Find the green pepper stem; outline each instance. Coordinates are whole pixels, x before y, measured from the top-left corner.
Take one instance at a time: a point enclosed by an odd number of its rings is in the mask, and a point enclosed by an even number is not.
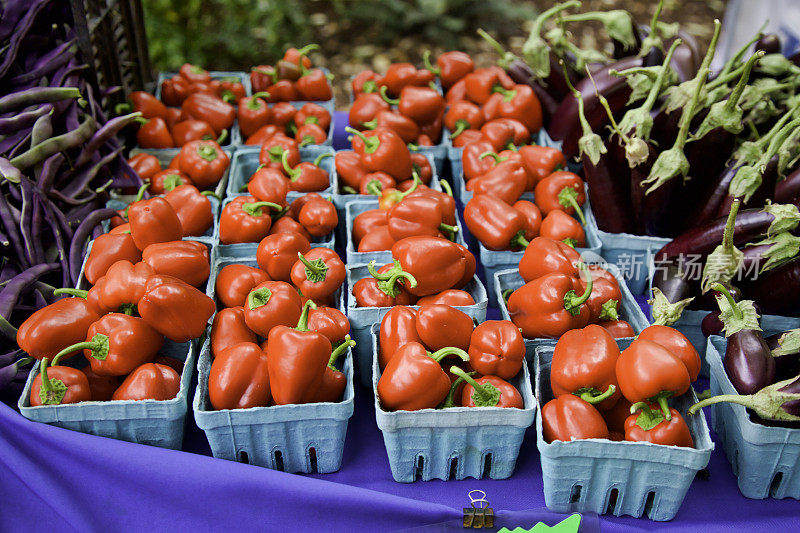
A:
[[[351,187],[346,185],[342,186],[342,192],[346,194],[358,194],[358,191]]]
[[[572,207],[579,218],[584,227],[586,224],[586,220],[580,205],[577,202],[577,192],[574,188],[567,186],[560,191],[558,195],[559,203],[565,207]]]
[[[508,158],[503,157],[499,156],[500,155],[495,152],[491,151],[488,151],[481,154],[480,153],[479,159],[481,160],[487,157],[491,157],[495,160],[495,164],[498,164],[508,159]]]
[[[207,144],[203,144],[197,148],[197,155],[206,161],[211,162],[218,158],[217,150],[212,146]]]
[[[317,309],[317,305],[309,298],[305,303],[303,307],[302,312],[295,329],[299,331],[309,331],[308,326],[308,317],[310,309]]]
[[[64,294],[82,298],[86,299],[88,295],[88,290],[75,289],[71,288],[58,288],[53,291],[53,295],[56,296]]]
[[[449,370],[453,374],[457,376],[465,381],[473,387],[474,391],[484,398],[488,398],[491,396],[484,386],[476,381],[472,376],[459,367],[455,366],[451,366]]]
[[[656,401],[659,405],[664,415],[666,421],[670,421],[672,417],[668,403],[666,395],[659,395]]]
[[[523,229],[518,232],[511,240],[509,244],[512,248],[517,246],[523,248],[527,248],[530,243],[525,237],[525,230]]]
[[[143,199],[145,193],[149,187],[149,183],[142,185],[138,191],[134,201],[135,202],[139,201]]]
[[[743,314],[737,303],[728,289],[723,285],[719,283],[716,283],[711,286],[711,289],[716,291],[720,293],[727,299],[729,304],[733,311],[734,316],[737,320],[741,320],[743,318]]]
[[[365,190],[368,195],[381,196],[383,191],[383,187],[381,183],[378,179],[372,179],[365,185]]]
[[[365,145],[364,152],[370,154],[375,152],[378,148],[380,144],[380,140],[375,136],[371,137],[367,137],[361,132],[349,126],[345,127],[345,131],[354,135],[358,137],[363,141]]]
[[[455,407],[455,401],[454,399],[456,391],[461,384],[465,382],[464,378],[458,377],[451,385],[450,389],[446,398],[441,407],[444,408],[450,408]],[[476,373],[474,372],[468,374],[473,375]]]
[[[125,102],[117,104],[114,108],[115,115],[122,115],[131,112],[133,108],[130,102]]]
[[[587,301],[591,294],[593,286],[593,279],[591,273],[588,268],[584,263],[580,263],[579,267],[582,272],[586,275],[588,279],[584,293],[580,296],[576,296],[575,291],[568,291],[564,298],[564,306],[567,311],[574,315],[579,314],[579,307]]]
[[[412,178],[413,182],[410,188],[404,192],[398,194],[398,202],[412,193],[417,190],[419,184],[421,184],[421,181],[417,172],[412,170]]]
[[[450,135],[450,139],[454,139],[464,131],[470,128],[470,124],[464,119],[460,119],[456,121],[456,128]]]
[[[372,120],[366,122],[362,122],[362,126],[367,129],[372,130],[376,129],[378,125],[377,117]]]
[[[387,287],[395,287],[396,283],[401,279],[404,279],[408,281],[408,287],[413,288],[417,286],[417,282],[414,276],[407,272],[401,270],[401,271],[395,273],[390,276],[389,279],[384,282]],[[388,295],[393,297],[393,295]]]
[[[347,349],[356,345],[356,342],[348,335],[346,335],[344,341],[338,346],[333,350],[330,358],[328,364],[329,367],[335,369],[335,364],[338,358],[341,354],[345,353]]]
[[[261,287],[263,288],[253,290],[248,294],[247,299],[247,303],[250,310],[254,310],[264,305],[267,305],[271,297],[272,293],[270,289],[266,287]]]
[[[261,69],[256,67],[252,67],[250,71],[262,75],[269,76],[273,84],[278,82],[277,72],[273,69],[269,70]]]
[[[281,159],[282,167],[289,177],[293,182],[300,173],[300,169],[293,169],[289,166],[288,159],[289,154],[287,150],[283,150],[281,155]]]
[[[249,202],[243,203],[241,207],[243,211],[252,216],[259,217],[263,215],[262,207],[272,208],[277,210],[281,210],[283,208],[279,205],[271,202],[259,201],[261,202]]]
[[[441,72],[441,70],[438,66],[436,67],[433,66],[430,61],[431,51],[426,49],[423,55],[423,63],[426,69],[432,72],[433,74],[438,76]]]
[[[575,393],[583,400],[590,404],[594,405],[598,404],[607,399],[611,397],[616,391],[616,385],[610,384],[605,392],[595,395],[590,392],[584,392],[580,394]]]
[[[444,179],[439,179],[441,187],[448,196],[453,197],[453,191],[450,184]]]
[[[217,144],[222,144],[227,140],[228,136],[228,131],[227,129],[223,129],[219,136],[216,140]]]
[[[314,274],[314,277],[325,279],[328,267],[322,260],[322,265],[316,264],[310,261],[300,252],[297,252],[298,258],[305,267],[309,271]]]
[[[253,101],[254,102],[258,99],[265,99],[265,100],[271,97],[270,93],[265,91],[260,91],[253,94],[250,102],[252,106]],[[260,104],[256,107],[251,107],[252,109],[256,109],[260,108]]]
[[[388,273],[379,273],[375,268],[375,262],[373,259],[367,266],[368,271],[372,277],[380,281],[386,281],[391,278],[392,274]],[[399,267],[399,262],[395,262],[395,267]]]
[[[441,362],[444,358],[450,355],[454,355],[458,357],[464,361],[469,361],[469,356],[467,352],[459,348],[455,347],[445,347],[432,353],[428,352],[428,355],[437,362]]]
[[[208,197],[212,197],[220,201],[220,197],[213,191],[202,191],[201,190],[200,195]],[[246,191],[246,186],[245,189]]]
[[[65,348],[59,352],[53,357],[52,362],[52,366],[54,366],[60,361],[63,356],[80,350],[87,349],[93,352],[98,349],[98,342],[94,340],[86,341],[74,344]]]
[[[502,292],[502,296],[503,300],[507,303],[510,297],[510,296],[515,290],[510,288]]]
[[[40,368],[40,372],[42,379],[41,387],[40,390],[49,393],[53,393],[53,385],[50,381],[48,377],[47,371],[49,364],[48,358],[44,357],[41,362]]]
[[[307,45],[297,50],[297,51],[300,56],[304,56],[311,52],[311,51],[319,49],[319,45],[315,43],[311,43]],[[301,57],[300,63],[303,63]]]
[[[383,84],[380,88],[380,95],[384,101],[390,104],[391,105],[397,105],[400,103],[400,99],[393,99],[387,95],[387,86]]]
[[[442,223],[440,224],[439,225],[439,229],[445,232],[451,233],[451,237],[452,236],[458,232],[458,227],[452,225],[444,224],[446,223]]]
[[[171,191],[177,187],[183,184],[183,181],[179,175],[175,174],[170,174],[164,179],[163,186],[164,190]]]
[[[321,154],[313,161],[313,165],[319,167],[321,161],[326,158],[331,157],[333,157],[333,153],[327,152],[322,154]]]

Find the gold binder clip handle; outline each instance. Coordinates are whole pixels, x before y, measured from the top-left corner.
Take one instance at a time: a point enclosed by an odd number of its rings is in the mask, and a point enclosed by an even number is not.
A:
[[[494,528],[494,516],[493,511],[486,497],[486,493],[478,488],[468,493],[471,507],[467,507],[463,508],[463,527],[476,529],[489,528]]]

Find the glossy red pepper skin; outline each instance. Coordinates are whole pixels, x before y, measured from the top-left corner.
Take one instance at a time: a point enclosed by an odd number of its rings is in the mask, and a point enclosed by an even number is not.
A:
[[[128,261],[120,260],[109,267],[105,275],[98,280],[90,291],[87,300],[96,302],[99,309],[104,313],[116,312],[119,308],[134,306],[144,293],[147,279],[156,273],[152,267],[142,262],[134,264]]]
[[[256,130],[253,134],[246,138],[245,145],[261,145],[269,140],[274,135],[279,132],[279,128],[274,124],[267,124]]]
[[[259,201],[271,202],[280,205],[286,205],[286,197],[290,189],[290,183],[284,173],[275,168],[269,167],[259,167],[251,177],[248,183],[247,188],[248,193]]]
[[[549,443],[557,440],[568,442],[574,439],[609,439],[609,433],[608,428],[601,414],[595,407],[576,396],[569,394],[561,396],[550,401],[542,407],[542,422],[545,441]]]
[[[385,251],[390,250],[396,241],[389,232],[388,225],[382,225],[374,228],[363,237],[359,242],[357,249],[358,252],[364,252]]]
[[[327,132],[331,123],[331,116],[328,110],[318,104],[310,102],[303,105],[296,113],[293,118],[295,125],[299,128],[306,124],[314,124],[320,127],[322,130]]]
[[[467,277],[471,279],[474,274],[474,257],[470,252],[460,245],[439,237],[416,236],[406,238],[396,242],[392,247],[392,257],[399,261],[403,270],[416,278],[417,285],[407,290],[416,296],[427,296],[452,288],[461,288],[466,281],[464,281],[471,268],[472,273]],[[471,255],[471,259],[466,258]]]
[[[616,366],[616,373],[622,394],[632,403],[663,397],[664,405],[667,397],[680,395],[686,392],[690,386],[690,378],[688,370],[682,360],[662,346],[650,341],[636,339],[629,347],[622,351]]]
[[[272,222],[270,210],[280,206],[274,205],[268,205],[251,196],[238,196],[225,205],[220,216],[219,227],[219,235],[221,244],[227,244],[253,242],[259,242],[268,235]]]
[[[608,281],[606,278],[595,278],[593,284],[592,292],[586,304],[590,312],[590,322],[594,323],[607,320],[617,319],[619,311],[621,308],[621,292],[617,283]],[[586,282],[581,279],[581,287],[586,288]]]
[[[259,65],[252,68],[250,74],[251,85],[253,92],[259,92],[264,91],[273,83],[277,80],[277,75],[273,66],[269,65]]]
[[[445,95],[445,100],[448,105],[451,105],[457,102],[464,101],[468,100],[466,93],[466,82],[464,78],[458,81],[452,86],[448,89]]]
[[[433,175],[433,170],[429,160],[423,153],[415,152],[411,152],[412,167],[414,172],[416,172],[423,185],[429,185]],[[412,180],[411,184],[413,184]]]
[[[464,209],[464,220],[471,234],[489,250],[498,250],[517,249],[527,243],[524,237],[526,232],[525,221],[521,213],[499,198],[486,194],[475,194],[466,205]]]
[[[398,134],[405,143],[413,142],[419,135],[419,127],[414,120],[398,112],[388,109],[380,109],[375,115],[374,119],[364,124],[366,129],[374,129],[378,128],[389,129]]]
[[[137,112],[141,113],[143,118],[148,119],[159,117],[166,120],[167,110],[165,105],[151,94],[145,91],[133,91],[128,96],[128,100],[131,104],[133,112]]]
[[[525,350],[524,340],[519,330],[512,322],[505,320],[489,320],[478,325],[473,331],[470,338],[468,351],[472,368],[480,374],[496,376],[506,380],[510,379],[517,375],[524,364]]]
[[[422,344],[415,342],[408,342],[399,348],[387,363],[385,368],[378,382],[377,390],[382,409],[390,410],[404,410],[411,411],[435,407],[444,400],[450,389],[450,380],[448,376],[443,370],[439,362],[430,356]]]
[[[450,195],[444,192],[424,187],[419,187],[408,195],[409,198],[422,197],[428,197],[437,200],[440,206],[442,214],[442,222],[449,225],[454,226],[457,224],[456,211],[456,204],[454,198]]]
[[[508,160],[500,163],[483,175],[470,180],[466,184],[466,189],[476,195],[480,194],[493,195],[510,205],[514,204],[525,190],[527,183],[527,178],[524,170],[520,162]]]
[[[386,365],[400,348],[404,345],[411,342],[422,343],[422,341],[416,327],[416,311],[409,307],[398,305],[390,309],[386,314],[382,320],[379,332],[379,363],[381,370],[385,369]]]
[[[271,398],[267,355],[256,343],[244,342],[229,347],[218,354],[215,358],[210,369],[208,385],[210,401],[215,410],[232,409],[243,409],[255,407],[263,407],[269,405]]]
[[[302,310],[300,296],[294,288],[287,283],[279,281],[266,281],[255,287],[249,294],[244,306],[245,321],[248,327],[257,334],[263,337],[267,337],[272,329],[278,325],[291,326],[296,325]]]
[[[444,124],[455,138],[467,129],[478,129],[484,124],[484,117],[481,108],[470,102],[464,101],[454,103],[450,106],[444,117]]]
[[[51,359],[63,349],[76,343],[84,341],[89,327],[100,318],[99,312],[82,297],[58,299],[53,303],[36,311],[21,324],[17,331],[16,338],[17,345],[30,356],[40,360],[45,357]],[[71,354],[62,356],[62,360],[69,358]]]
[[[291,270],[297,259],[298,253],[307,254],[311,248],[309,240],[301,234],[295,233],[282,233],[270,235],[261,240],[257,248],[256,257],[259,268],[266,272],[272,280],[287,282],[291,281]]]
[[[684,334],[677,330],[671,327],[656,324],[646,328],[638,335],[637,339],[647,340],[653,342],[662,346],[682,361],[688,370],[691,381],[695,381],[699,375],[701,362],[698,352]]]
[[[89,283],[95,284],[99,278],[105,275],[109,267],[119,260],[125,260],[136,263],[142,260],[142,253],[136,246],[130,234],[102,234],[94,240],[86,261],[84,269],[84,275]]]
[[[178,74],[190,83],[208,83],[211,81],[211,77],[210,73],[201,67],[189,63],[185,63],[180,68]]]
[[[131,167],[139,176],[143,181],[150,180],[159,172],[162,170],[159,160],[154,155],[141,152],[128,159],[128,163]]]
[[[84,349],[84,355],[91,365],[92,371],[101,376],[124,376],[143,364],[152,361],[163,344],[163,337],[143,319],[119,313],[110,313],[102,317],[90,326],[85,339],[86,343],[93,343],[91,347],[79,346]]]
[[[186,80],[179,76],[174,76],[161,82],[161,98],[164,104],[168,106],[180,106],[185,99],[189,94],[189,85]]]
[[[478,142],[483,140],[483,136],[480,130],[473,129],[465,130],[457,136],[452,139],[452,146],[458,148],[462,148],[471,143]]]
[[[89,364],[80,370],[87,377],[91,394],[91,401],[110,401],[114,393],[120,384],[119,378],[115,376],[102,376],[95,373],[91,370],[91,366]]]
[[[518,152],[529,175],[535,178],[534,187],[540,181],[557,171],[566,169],[567,165],[565,158],[562,152],[555,148],[551,147],[535,145],[527,145],[519,148]]]
[[[565,188],[574,190],[575,194],[575,201],[580,207],[584,204],[586,199],[585,192],[585,185],[582,179],[572,172],[564,171],[555,171],[537,183],[534,193],[537,205],[545,216],[553,210],[560,210],[570,215],[575,213],[573,206],[569,204],[565,205],[561,203],[559,195]]]
[[[215,140],[217,136],[212,128],[206,121],[190,119],[188,120],[183,120],[174,125],[171,131],[175,146],[180,147],[194,140]]]
[[[297,260],[293,266],[291,272],[292,282],[304,296],[313,300],[327,297],[335,293],[344,283],[346,272],[345,265],[334,250],[322,247],[312,249]]]
[[[186,120],[192,119],[205,121],[211,126],[217,137],[221,134],[223,130],[229,130],[233,126],[236,115],[236,109],[231,105],[215,96],[201,93],[196,93],[187,97],[181,105],[182,117]]]
[[[229,264],[220,270],[217,276],[215,284],[215,294],[224,307],[233,307],[242,306],[246,303],[247,296],[253,288],[262,283],[271,280],[269,276],[264,270],[241,264]]]
[[[43,376],[40,372],[35,378],[31,386],[30,403],[32,407],[44,405],[72,404],[91,400],[91,390],[87,377],[79,370],[70,367],[58,366],[53,366],[44,369],[50,388],[43,386]],[[62,394],[55,388],[62,384],[65,388]]]
[[[443,223],[443,217],[440,203],[436,199],[423,196],[405,197],[401,202],[392,207],[387,213],[387,226],[389,233],[395,241],[414,236],[422,235],[437,236]]]
[[[138,146],[145,149],[152,148],[158,149],[163,148],[171,148],[176,146],[165,120],[159,117],[154,117],[141,125],[136,136]]]
[[[597,323],[602,327],[608,331],[615,338],[620,339],[618,338],[634,337],[636,334],[631,325],[624,320],[616,320],[612,321],[604,321]]]
[[[517,84],[512,89],[501,93],[495,93],[491,95],[484,105],[483,111],[487,120],[499,118],[510,118],[520,121],[529,132],[537,132],[542,126],[542,108],[537,96],[529,85]]]
[[[413,169],[409,150],[401,137],[391,130],[383,129],[376,130],[355,134],[352,141],[354,151],[361,157],[361,163],[367,171],[373,172],[384,171],[395,179],[401,181],[411,177]]]
[[[224,308],[217,312],[213,321],[210,334],[212,355],[216,357],[226,349],[231,346],[244,342],[257,343],[257,337],[255,333],[247,327],[244,316],[244,310],[242,306]]]
[[[502,408],[511,408],[524,409],[524,402],[520,393],[515,387],[503,379],[496,376],[484,376],[473,380],[482,388],[490,386],[499,391],[500,395],[496,404],[489,404],[490,406]],[[485,406],[487,399],[484,394],[478,393],[472,384],[468,383],[464,387],[461,394],[461,406],[468,407]]]
[[[436,304],[441,304],[451,306],[468,306],[475,305],[474,299],[470,293],[466,291],[458,289],[448,289],[436,294],[423,297],[417,301],[417,305]]]
[[[481,133],[484,139],[490,143],[492,147],[492,151],[498,153],[510,147],[515,144],[517,133],[512,123],[505,121],[495,119],[484,123],[480,128]]]
[[[413,305],[416,301],[416,297],[409,293],[402,279],[388,287],[384,287],[375,277],[368,276],[357,281],[351,288],[357,307],[389,307],[409,305]],[[378,269],[378,274],[385,274],[393,269],[394,264],[387,264]]]
[[[115,391],[112,398],[113,401],[132,400],[136,401],[147,400],[167,401],[176,397],[180,389],[180,376],[175,370],[168,366],[154,363],[145,363],[134,370]]]
[[[495,158],[489,157],[480,158],[485,152],[495,152],[493,145],[482,137],[483,140],[465,145],[462,152],[462,163],[465,180],[468,182],[489,172],[496,164]]]
[[[260,164],[276,169],[284,173],[283,153],[287,151],[286,161],[286,165],[293,168],[301,163],[301,159],[297,142],[293,139],[281,133],[276,133],[262,145],[259,157]]]
[[[283,79],[285,80],[279,80],[266,88],[266,92],[270,94],[269,101],[274,103],[279,102],[288,102],[298,100],[300,97],[299,93],[296,89],[294,83],[289,80]]]
[[[185,342],[199,337],[204,333],[208,321],[216,309],[214,301],[196,288],[174,277],[160,274],[155,274],[147,279],[144,293],[137,303],[137,308],[143,319],[160,333],[174,342]]]
[[[362,179],[368,172],[361,163],[361,159],[359,155],[352,151],[337,151],[334,158],[337,174],[343,185],[350,187],[353,189],[358,190]]]
[[[377,91],[377,83],[380,78],[378,74],[371,70],[363,70],[351,79],[351,89],[355,98],[363,92],[369,93]]]
[[[151,244],[179,240],[183,237],[183,233],[180,221],[174,209],[164,198],[157,197],[135,202],[129,206],[128,213],[131,235],[137,248],[143,250]]]
[[[384,192],[396,187],[396,182],[394,178],[385,172],[379,171],[367,173],[363,176],[358,188],[359,194],[367,196],[382,196]]]
[[[377,118],[377,114],[381,111],[390,111],[390,106],[378,93],[363,93],[357,96],[350,109],[349,114],[349,123],[353,128],[362,129],[366,128],[365,124],[370,123]]]
[[[405,86],[401,91],[398,107],[398,111],[418,124],[426,124],[434,121],[444,112],[445,106],[444,98],[434,89],[429,87]]]
[[[444,124],[444,111],[442,110],[433,121],[421,124],[420,127],[420,134],[416,142],[421,146],[434,146],[440,142]]]
[[[336,345],[345,341],[345,337],[350,333],[350,324],[345,314],[333,307],[319,306],[315,309],[310,309],[308,317],[308,328],[313,331],[316,331],[327,337],[332,344]]]
[[[594,405],[599,411],[606,411],[612,408],[621,396],[616,376],[616,365],[620,351],[613,337],[604,329],[597,325],[590,325],[582,329],[567,331],[558,341],[554,350],[550,378],[551,388],[555,397],[572,394],[580,396],[587,393],[589,397],[596,397],[604,393],[612,386],[614,387],[613,395]]]
[[[332,99],[333,95],[331,86],[324,72],[321,69],[315,68],[310,70],[298,79],[295,86],[302,100],[315,101],[327,101]]]
[[[536,237],[528,245],[519,264],[519,273],[526,283],[553,272],[560,272],[573,277],[578,277],[578,270],[577,266],[581,261],[580,254],[573,248],[562,242],[544,237]]]
[[[247,138],[251,136],[264,126],[270,124],[272,117],[272,113],[265,99],[262,98],[263,94],[256,93],[256,95],[242,98],[238,104],[238,110],[237,117],[239,126],[243,136]]]
[[[316,164],[311,162],[302,162],[291,169],[283,168],[289,177],[289,186],[291,191],[306,192],[315,192],[327,189],[330,185],[330,178],[327,172]]]
[[[363,212],[356,216],[353,221],[352,237],[354,245],[357,247],[364,236],[379,226],[386,226],[388,222],[386,210],[380,209],[373,209]]]
[[[388,68],[378,85],[386,86],[389,95],[395,97],[399,95],[404,87],[416,84],[417,70],[415,66],[410,63],[393,63]]]
[[[224,101],[238,104],[242,98],[246,97],[246,90],[243,84],[239,80],[238,78],[225,78],[220,80],[220,85],[217,91],[217,95]]]
[[[640,416],[640,413],[631,414],[627,419],[624,426],[625,440],[643,442],[650,442],[656,444],[694,448],[694,442],[689,428],[684,419],[676,409],[670,407],[671,420],[667,421],[656,411],[656,419],[650,423],[658,422],[655,426],[649,429],[643,429],[637,422]]]
[[[193,185],[180,185],[167,193],[163,198],[172,206],[181,224],[183,237],[192,236],[201,236],[213,225],[213,211],[211,203],[207,196],[203,194]]]
[[[191,179],[183,172],[178,169],[172,168],[158,171],[151,179],[148,191],[151,195],[162,195],[178,186],[186,184],[191,185]]]
[[[309,123],[298,127],[295,137],[300,146],[304,146],[316,144],[322,144],[327,140],[328,136],[327,132],[315,124]]]
[[[450,345],[466,351],[469,347],[474,324],[471,317],[459,310],[447,305],[439,304],[421,305],[416,314],[416,327],[420,338],[425,346],[434,352]]]
[[[567,242],[579,248],[586,247],[586,240],[585,231],[578,221],[564,212],[563,211],[555,210],[546,215],[543,220],[540,229],[540,236],[555,240]]]
[[[209,256],[208,247],[204,244],[197,241],[181,240],[172,242],[156,243],[148,246],[142,253],[142,261],[152,267],[157,274],[163,274],[175,277],[193,286],[198,287],[205,284],[210,273]]]
[[[573,308],[574,315],[565,308],[565,296],[572,290],[578,297],[583,292],[578,279],[559,272],[554,272],[533,280],[511,294],[507,306],[512,320],[522,331],[523,336],[527,338],[557,338],[572,329],[578,329],[587,325],[589,318],[589,311],[587,305],[581,304]]]
[[[475,69],[474,61],[468,54],[458,51],[450,51],[442,54],[438,57],[436,62],[438,70],[438,75],[444,89],[448,89]]]
[[[522,215],[524,221],[525,239],[529,241],[540,235],[542,216],[541,212],[539,209],[534,203],[526,200],[519,200],[513,204],[513,208]]]
[[[307,239],[309,242],[313,239],[310,234],[300,223],[289,216],[283,216],[274,222],[269,233],[270,235],[280,233],[296,233],[301,235]]]
[[[494,88],[498,86],[508,89],[513,88],[514,84],[501,68],[494,66],[492,67],[476,69],[464,77],[465,89],[466,97],[475,104],[484,105],[491,98]]]
[[[220,181],[228,167],[230,161],[228,156],[214,140],[202,140],[198,141],[192,141],[184,145],[176,157],[178,168],[189,176],[193,184],[200,189],[212,187]]]

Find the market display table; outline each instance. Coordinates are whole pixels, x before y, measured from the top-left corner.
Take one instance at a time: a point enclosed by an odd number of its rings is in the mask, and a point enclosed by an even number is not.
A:
[[[341,470],[329,475],[295,475],[212,458],[204,435],[189,414],[183,453],[92,436],[29,421],[0,402],[0,531],[31,531],[45,528],[66,531],[159,531],[195,528],[201,531],[219,530],[378,531],[410,529],[439,523],[433,531],[461,530],[462,507],[469,505],[468,491],[482,489],[498,517],[498,525],[531,527],[540,519],[552,524],[567,515],[555,515],[546,511],[534,426],[528,429],[513,476],[505,480],[432,481],[401,484],[393,481],[380,431],[376,426],[372,391],[357,387],[354,413],[349,425]],[[675,520],[661,523],[643,519],[608,516],[583,518],[587,530],[618,531],[800,531],[800,503],[796,500],[750,500],[741,495],[723,450],[718,445],[710,459],[707,479],[695,479]],[[344,129],[346,113],[337,113],[335,147],[346,146]],[[496,309],[490,309],[488,319],[499,318]]]

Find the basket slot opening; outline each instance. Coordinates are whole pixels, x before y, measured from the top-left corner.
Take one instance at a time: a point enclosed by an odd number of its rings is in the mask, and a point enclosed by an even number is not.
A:
[[[273,452],[274,458],[275,469],[279,471],[283,471],[284,469],[284,465],[282,456],[282,452],[280,450],[276,450]]]
[[[483,470],[481,477],[485,477],[490,476],[492,463],[492,453],[487,453],[484,458]]]
[[[609,494],[607,506],[606,510],[606,514],[614,514],[619,494],[619,490],[617,488],[613,488]]]
[[[739,452],[738,448],[734,448],[734,451],[732,464],[732,468],[734,476],[738,477],[739,473]]]
[[[451,457],[449,465],[448,479],[457,479],[458,467],[459,458],[456,455],[455,457]]]
[[[423,455],[419,455],[416,462],[415,477],[415,481],[421,479],[422,479],[423,475],[425,459]]]
[[[316,449],[312,446],[308,451],[309,462],[310,468],[310,473],[317,473],[317,458]]]
[[[570,503],[575,503],[579,501],[581,496],[582,486],[580,485],[574,485],[571,490],[570,497]]]
[[[239,450],[238,458],[239,462],[246,464],[250,464],[249,457],[247,452],[243,450],[241,450],[240,452]]]
[[[781,486],[783,476],[783,472],[779,471],[774,475],[770,486],[769,493],[770,497],[775,498]]]
[[[652,519],[651,513],[653,512],[654,508],[654,503],[656,494],[654,491],[650,491],[647,496],[644,509],[644,513],[647,517]]]

